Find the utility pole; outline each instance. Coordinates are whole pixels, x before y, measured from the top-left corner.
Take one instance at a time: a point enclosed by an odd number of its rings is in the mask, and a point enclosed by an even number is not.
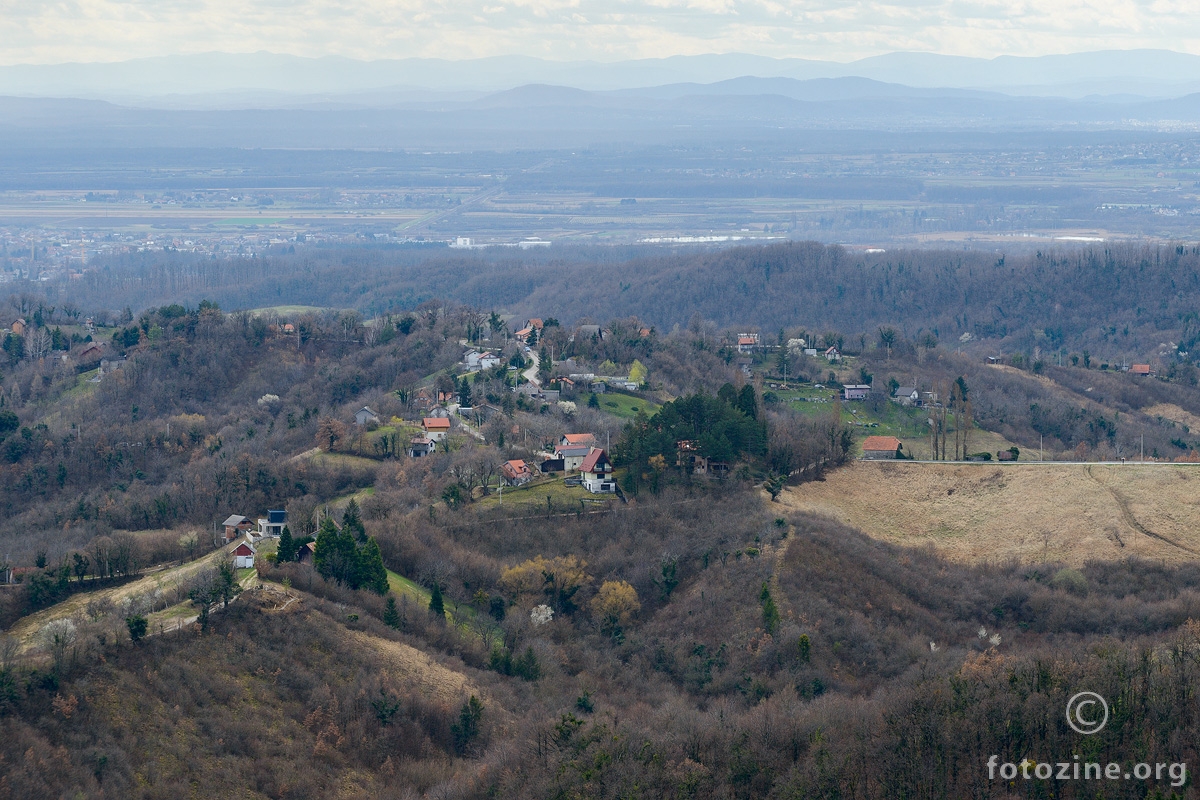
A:
[[[1044,461],[1043,454],[1043,435],[1039,433],[1039,461]]]
[[[1141,449],[1140,457],[1140,461],[1144,463],[1144,432],[1141,437],[1141,442],[1140,451]]]

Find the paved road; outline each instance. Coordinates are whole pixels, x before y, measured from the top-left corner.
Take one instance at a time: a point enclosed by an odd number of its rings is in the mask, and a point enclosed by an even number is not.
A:
[[[1127,462],[1115,461],[1080,462],[1076,461],[1023,461],[1009,462],[987,461],[953,461],[874,459],[865,459],[861,458],[857,460],[864,463],[878,463],[931,464],[969,466],[989,466],[1020,467],[1031,466],[1054,467],[1070,466],[1083,467],[1099,466],[1154,467],[1176,467],[1183,466],[1200,467],[1200,462],[1175,462],[1151,461],[1141,462],[1129,459]]]

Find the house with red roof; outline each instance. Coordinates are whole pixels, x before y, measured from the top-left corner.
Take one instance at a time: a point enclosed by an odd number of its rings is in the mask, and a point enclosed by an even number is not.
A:
[[[891,436],[868,436],[863,443],[863,459],[873,460],[896,459],[902,445],[898,438]]]
[[[422,424],[426,438],[430,441],[435,443],[444,440],[450,431],[451,427],[450,419],[443,417],[427,417],[422,419]]]
[[[604,449],[599,448],[592,448],[580,467],[583,488],[593,493],[613,493],[617,490],[613,475],[613,467]]]
[[[500,467],[500,473],[507,486],[520,486],[525,484],[532,480],[533,476],[532,470],[527,463],[522,460],[510,460],[503,463]]]
[[[254,546],[248,542],[243,541],[233,550],[234,568],[253,568],[256,552]]]

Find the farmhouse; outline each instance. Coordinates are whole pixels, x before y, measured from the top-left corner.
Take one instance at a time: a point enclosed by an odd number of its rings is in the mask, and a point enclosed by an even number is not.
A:
[[[831,346],[825,350],[824,355],[828,362],[839,362],[842,357],[840,352],[837,347]]]
[[[1130,372],[1135,375],[1144,376],[1151,376],[1152,374],[1151,369],[1149,364],[1133,364],[1130,368]]]
[[[365,406],[355,413],[355,424],[362,427],[372,423],[379,424],[379,417],[369,407]]]
[[[920,397],[920,393],[917,388],[909,386],[903,386],[897,388],[892,397],[893,401],[897,402],[903,406],[918,406],[921,404]]]
[[[874,460],[895,459],[901,447],[900,439],[890,436],[870,436],[863,442],[863,459]]]

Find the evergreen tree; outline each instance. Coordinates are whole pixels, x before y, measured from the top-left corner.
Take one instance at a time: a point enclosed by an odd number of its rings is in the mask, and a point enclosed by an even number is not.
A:
[[[401,626],[401,620],[394,595],[389,594],[386,601],[385,608],[382,619],[385,624],[394,629],[399,629]]]
[[[367,542],[358,552],[358,570],[357,585],[369,589],[382,596],[388,593],[388,577],[382,558],[380,549],[375,538],[371,537]]]
[[[540,676],[540,663],[532,647],[527,647],[526,652],[513,662],[512,670],[513,674],[525,680],[530,682],[538,680]]]
[[[313,557],[314,566],[319,574],[327,578],[331,577],[337,556],[339,534],[331,518],[325,517],[322,521],[316,540],[316,545]]]
[[[468,746],[480,733],[479,726],[483,710],[483,705],[475,695],[471,695],[468,701],[464,703],[460,711],[459,721],[451,725],[451,732],[454,739],[456,749],[460,754],[464,752]]]
[[[348,533],[360,542],[366,542],[366,536],[365,527],[362,521],[360,508],[355,500],[351,498],[343,514],[342,524],[344,533]]]
[[[132,642],[137,643],[146,635],[148,628],[148,622],[144,616],[137,615],[126,618],[127,628]]]
[[[751,419],[757,419],[758,410],[756,393],[752,385],[746,383],[741,390],[738,396],[736,407]]]
[[[295,558],[297,547],[295,540],[293,538],[289,528],[286,524],[282,531],[278,544],[276,558],[276,563],[285,563],[293,561]]]
[[[444,602],[440,586],[436,581],[432,586],[431,599],[429,605],[429,609],[430,613],[440,618],[444,618],[445,615]]]

